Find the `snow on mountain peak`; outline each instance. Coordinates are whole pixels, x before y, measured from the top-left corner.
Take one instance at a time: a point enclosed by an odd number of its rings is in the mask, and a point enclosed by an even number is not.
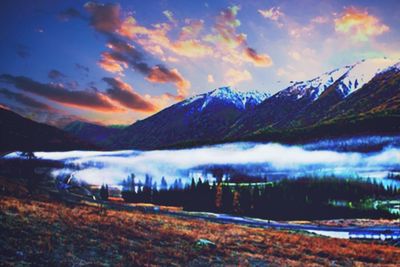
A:
[[[336,89],[345,97],[361,88],[378,74],[386,71],[395,69],[400,71],[400,61],[386,58],[375,58],[371,59],[362,60],[352,65],[348,65],[323,74],[313,79],[295,83],[287,88],[277,93],[274,97],[289,97],[297,99],[301,99],[304,97],[308,97],[313,101],[317,100],[322,93],[329,87],[335,83],[337,83]],[[256,91],[241,92],[229,87],[221,87],[212,91],[189,98],[178,104],[182,107],[198,101],[202,101],[199,110],[200,111],[216,100],[235,105],[239,109],[243,110],[249,107],[254,107],[270,97],[269,94]]]
[[[291,86],[277,94],[280,96],[291,96],[295,95],[297,99],[300,99],[307,95],[311,95],[315,101],[324,91],[324,90],[330,86],[352,68],[352,66],[344,66],[346,67],[339,68],[329,72],[324,73],[317,77],[310,80],[301,82],[297,82]]]
[[[385,58],[374,58],[372,59],[368,59],[360,61],[353,65],[349,71],[347,72],[345,76],[340,82],[338,89],[345,97],[359,89],[363,87],[363,85],[367,83],[372,80],[375,76],[388,68],[394,65],[397,61],[391,59]]]
[[[338,82],[337,90],[345,97],[357,90],[374,78],[378,74],[392,68],[400,69],[400,62],[386,58],[376,58],[372,59],[362,60],[352,65],[350,65],[322,74],[322,75],[310,80],[301,82],[297,82],[289,87],[281,91],[277,95],[277,97],[294,97],[300,99],[306,96],[310,96],[314,100],[318,99],[321,94],[330,86],[336,82]]]
[[[269,97],[269,94],[256,91],[255,90],[246,92],[241,92],[236,90],[229,87],[221,87],[212,91],[200,95],[194,96],[182,102],[181,105],[182,107],[199,100],[204,101],[199,110],[202,110],[212,102],[216,100],[222,101],[230,104],[234,104],[238,109],[246,109],[249,105],[254,106],[259,104]]]

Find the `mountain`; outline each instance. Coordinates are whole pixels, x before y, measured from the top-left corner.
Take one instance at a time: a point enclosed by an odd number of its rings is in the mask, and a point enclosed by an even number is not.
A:
[[[363,60],[352,65],[345,66],[323,74],[310,80],[295,83],[272,96],[254,91],[245,93],[234,90],[228,87],[223,87],[204,94],[195,96],[169,107],[150,117],[135,123],[106,140],[103,144],[111,148],[127,148],[150,149],[169,147],[189,146],[230,141],[271,141],[296,142],[333,136],[379,133],[400,133],[400,76],[400,64],[384,58]]]
[[[385,134],[400,134],[400,71],[398,67],[378,74],[361,88],[339,101],[331,101],[329,94],[336,91],[330,90],[327,94],[326,98],[322,97],[291,118],[287,124],[288,126],[275,127],[268,125],[257,129],[248,134],[240,136],[236,139],[259,141],[300,142],[332,137],[362,135]],[[330,102],[333,104],[325,105]]]
[[[16,150],[23,151],[56,151],[80,149],[94,149],[94,146],[80,140],[57,128],[44,124],[35,122],[25,118],[9,110],[0,108],[0,151],[12,151]]]
[[[63,130],[69,133],[74,136],[78,137],[79,139],[87,141],[94,144],[100,144],[112,136],[118,134],[124,127],[118,127],[104,126],[96,124],[85,122],[79,121],[75,121],[63,127]]]
[[[378,90],[386,88],[386,84],[373,82],[385,73],[388,73],[386,79],[391,79],[393,83],[398,84],[395,77],[398,72],[398,63],[393,65],[393,61],[386,59],[372,59],[360,61],[353,65],[347,66],[325,73],[320,76],[308,81],[302,82],[298,82],[279,92],[267,99],[250,112],[243,114],[233,126],[226,138],[231,139],[236,139],[257,134],[261,131],[268,132],[291,130],[298,128],[310,127],[316,124],[338,117],[342,113],[347,112],[347,115],[357,116],[359,110],[354,110],[354,99],[356,98],[361,101],[373,105],[377,103],[377,99],[373,98],[374,93],[370,95],[357,93],[363,91],[365,87],[372,87]],[[382,95],[382,101],[387,100],[391,92],[386,95]],[[392,88],[393,93],[399,91]],[[353,103],[352,105],[344,104],[349,102]],[[347,111],[342,109],[347,106]]]
[[[214,142],[222,139],[230,129],[233,123],[244,113],[253,109],[267,98],[267,94],[254,91],[248,92],[240,92],[227,87],[222,87],[207,93],[195,96],[169,107],[146,119],[139,121],[124,129],[119,133],[113,136],[103,144],[112,148],[128,148],[151,149],[180,143],[205,142]]]
[[[255,107],[269,97],[268,93],[263,93],[256,91],[240,92],[229,87],[221,87],[210,92],[192,97],[179,103],[180,106],[184,106],[189,105],[195,103],[200,104],[201,107],[197,110],[200,111],[211,105],[220,105],[218,104],[227,105],[233,105],[239,110],[244,110]]]

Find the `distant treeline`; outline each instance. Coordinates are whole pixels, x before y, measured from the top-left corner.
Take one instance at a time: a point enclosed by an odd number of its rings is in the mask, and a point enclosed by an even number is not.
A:
[[[314,219],[337,218],[349,218],[360,217],[369,218],[394,217],[389,213],[383,210],[364,209],[361,204],[363,200],[392,198],[400,194],[400,190],[393,187],[385,187],[381,184],[370,181],[360,181],[352,179],[343,179],[331,177],[327,178],[312,178],[286,179],[272,183],[241,183],[215,182],[211,184],[207,181],[197,180],[192,179],[191,185],[182,186],[182,180],[177,180],[169,187],[163,177],[160,187],[152,183],[151,177],[147,175],[145,183],[135,183],[135,178],[133,174],[125,181],[122,195],[126,202],[144,202],[165,205],[181,206],[186,210],[215,212],[274,219]],[[347,204],[339,207],[330,205],[334,201],[342,201]]]

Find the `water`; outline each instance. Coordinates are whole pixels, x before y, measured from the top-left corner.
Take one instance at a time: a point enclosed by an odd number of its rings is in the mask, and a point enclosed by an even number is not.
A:
[[[95,185],[107,184],[112,185],[118,185],[132,173],[136,174],[136,179],[144,182],[145,175],[150,175],[159,186],[163,176],[170,185],[177,179],[182,179],[183,183],[188,183],[193,178],[199,178],[211,180],[215,179],[216,171],[224,177],[242,176],[267,178],[269,180],[275,180],[288,177],[292,178],[304,176],[310,176],[321,177],[333,175],[339,177],[364,179],[369,177],[382,182],[386,185],[390,184],[400,186],[398,182],[392,180],[384,179],[390,171],[400,171],[400,147],[391,145],[385,138],[385,146],[382,150],[375,152],[348,152],[326,149],[326,142],[319,150],[317,143],[310,148],[310,144],[303,146],[290,146],[273,143],[262,144],[256,143],[235,143],[188,149],[172,150],[138,151],[139,150],[107,151],[36,152],[35,155],[40,158],[64,161],[68,167],[53,172],[54,176],[60,177],[72,174],[74,178]],[[18,153],[8,154],[8,157],[19,157]]]

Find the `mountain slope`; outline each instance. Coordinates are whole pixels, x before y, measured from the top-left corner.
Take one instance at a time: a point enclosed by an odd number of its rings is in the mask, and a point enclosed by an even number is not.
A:
[[[240,140],[253,141],[259,140],[268,141],[295,142],[335,136],[377,133],[400,133],[400,107],[399,103],[400,81],[399,77],[400,63],[394,64],[394,60],[384,59],[369,59],[325,73],[311,80],[296,83],[270,97],[256,92],[241,93],[226,87],[220,88],[210,92],[190,98],[174,105],[148,118],[138,122],[128,127],[104,142],[107,147],[116,148],[129,148],[150,149],[179,146],[189,146]]]
[[[57,128],[44,124],[35,122],[25,118],[11,111],[0,108],[0,151],[12,151],[16,150],[29,151],[55,151],[79,149],[93,149],[94,146],[80,140]]]
[[[227,87],[223,87],[202,95],[195,96],[169,107],[150,117],[137,122],[123,130],[118,134],[113,136],[105,142],[106,146],[114,148],[128,148],[151,149],[184,142],[211,141],[217,141],[223,138],[240,115],[247,111],[252,109],[269,96],[265,94],[256,92],[244,93],[238,92]]]
[[[263,129],[270,129],[278,130],[308,127],[322,120],[327,116],[335,117],[341,112],[337,111],[331,111],[331,108],[342,102],[346,102],[346,100],[370,83],[374,78],[387,71],[395,72],[398,70],[395,65],[391,68],[393,61],[385,59],[372,59],[360,61],[353,65],[337,69],[331,72],[325,73],[318,77],[305,82],[299,82],[281,91],[269,98],[257,107],[251,112],[243,114],[233,126],[231,131],[226,138],[233,139],[240,138],[247,135],[251,135]],[[365,102],[374,102],[370,95],[366,94],[361,94]],[[374,83],[373,87],[381,87],[384,85]],[[381,95],[382,99],[387,99],[388,95]]]
[[[113,135],[117,134],[123,129],[119,128],[109,127],[81,121],[75,121],[65,126],[63,130],[69,133],[74,136],[78,137],[79,139],[87,141],[94,144],[100,144],[109,138]]]
[[[343,99],[339,99],[338,94],[334,86],[328,89],[326,94],[299,113],[290,121],[290,125],[298,125],[298,127],[290,127],[276,128],[267,126],[256,130],[245,137],[246,140],[256,140],[265,141],[272,140],[286,142],[292,142],[339,136],[378,134],[400,134],[400,68],[391,68],[383,72],[379,73],[359,90],[355,91]]]

